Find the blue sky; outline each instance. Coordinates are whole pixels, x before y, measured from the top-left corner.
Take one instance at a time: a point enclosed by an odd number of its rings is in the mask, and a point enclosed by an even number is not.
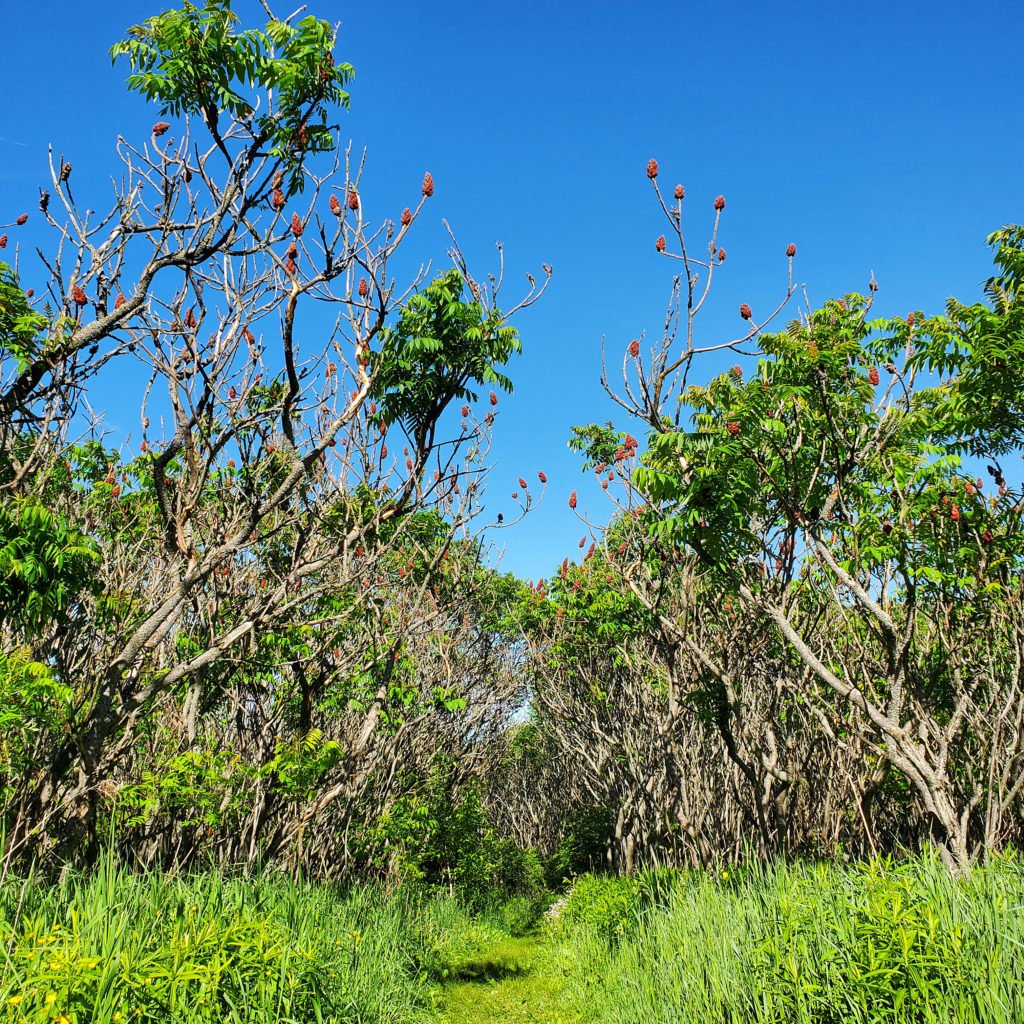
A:
[[[524,273],[547,261],[556,269],[548,295],[518,319],[525,352],[511,368],[517,391],[500,405],[488,506],[509,516],[516,477],[546,471],[550,483],[542,506],[518,527],[492,535],[506,568],[528,577],[548,576],[584,533],[565,501],[573,488],[597,521],[610,511],[565,445],[572,425],[617,416],[598,383],[602,337],[615,358],[642,331],[658,334],[673,268],[653,250],[663,227],[644,169],[656,156],[664,185],[685,184],[691,236],[705,237],[717,193],[728,198],[720,240],[730,254],[701,328],[708,341],[738,330],[737,304],[748,301],[758,316],[785,288],[785,246],[797,243],[796,273],[814,304],[879,279],[879,312],[940,311],[947,295],[974,301],[991,264],[983,237],[1001,224],[1022,220],[1024,62],[1024,7],[1015,3],[721,3],[518,3],[482,5],[445,2],[311,3],[311,12],[343,24],[336,54],[357,67],[343,133],[369,152],[362,199],[368,216],[394,215],[416,199],[423,170],[433,172],[437,192],[412,242],[412,255],[446,265],[442,216],[451,223],[476,273],[494,269],[494,240],[505,243],[511,300]],[[100,207],[108,194],[115,135],[145,132],[155,112],[123,88],[124,68],[111,66],[106,52],[127,26],[161,9],[158,1],[95,5],[36,0],[5,10],[4,102],[0,108],[0,221],[35,209],[49,142],[75,164],[76,195]],[[17,235],[27,284],[38,236],[31,220]],[[119,398],[113,390],[106,398],[114,422]]]

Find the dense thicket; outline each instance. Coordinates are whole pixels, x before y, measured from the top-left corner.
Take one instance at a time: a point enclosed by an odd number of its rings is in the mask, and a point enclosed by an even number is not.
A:
[[[454,249],[454,270],[397,286],[393,267],[435,185],[426,173],[415,205],[376,225],[363,218],[359,162],[339,148],[329,121],[352,71],[333,57],[334,31],[312,16],[242,31],[225,3],[165,13],[135,28],[113,54],[130,62],[130,86],[161,105],[148,142],[120,141],[121,185],[100,220],[71,194],[71,164],[57,157],[39,211],[53,233],[44,298],[22,291],[20,266],[0,267],[0,782],[3,864],[89,862],[105,844],[140,864],[274,864],[324,877],[429,878],[480,896],[493,876],[528,890],[540,883],[539,850],[553,879],[601,863],[626,872],[651,861],[690,864],[801,853],[857,856],[934,844],[955,871],[1021,839],[1024,774],[1024,647],[1020,457],[1024,445],[1024,230],[1009,227],[991,236],[997,266],[982,303],[950,302],[944,316],[870,319],[875,286],[795,317],[780,333],[766,329],[794,294],[792,245],[780,307],[762,323],[744,303],[738,337],[701,342],[699,315],[725,259],[716,242],[725,201],[718,197],[706,257],[687,249],[683,187],[667,200],[647,167],[669,230],[655,245],[676,267],[664,336],[624,347],[621,387],[604,380],[626,423],[577,427],[571,442],[612,502],[583,520],[582,554],[536,588],[487,567],[482,533],[489,443],[519,337],[508,318],[543,287],[504,313]],[[115,438],[88,414],[114,374],[137,424]],[[547,482],[541,471],[515,494],[525,514]],[[333,314],[328,327],[308,315],[313,303]]]

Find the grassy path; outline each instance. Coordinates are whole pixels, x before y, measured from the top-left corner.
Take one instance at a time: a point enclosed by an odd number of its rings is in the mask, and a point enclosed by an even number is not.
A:
[[[566,1005],[562,994],[563,978],[555,967],[543,940],[535,935],[521,938],[507,938],[462,965],[456,975],[446,986],[441,1005],[443,1020],[456,1024],[475,1024],[485,1022],[496,1024],[581,1024],[585,1019]]]

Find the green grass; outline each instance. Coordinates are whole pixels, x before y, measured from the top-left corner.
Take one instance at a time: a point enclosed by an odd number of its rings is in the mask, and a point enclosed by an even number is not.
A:
[[[154,874],[132,874],[108,865],[87,877],[71,875],[54,885],[9,881],[0,888],[0,1021],[36,1021],[54,1024],[118,1024],[122,1022],[317,1022],[321,1021],[393,1024],[435,1020],[439,985],[449,960],[462,954],[469,922],[467,913],[452,900],[385,896],[370,888],[345,893],[331,887],[299,887],[282,878],[228,879],[214,873],[184,878]]]
[[[1010,1024],[1024,1020],[1024,872],[1019,864],[1005,860],[977,870],[967,879],[953,879],[937,862],[921,859],[846,867],[828,864],[650,875],[628,880],[585,879],[570,900],[558,940],[575,957],[569,994],[608,1024],[693,1021],[741,1024]]]
[[[514,937],[498,937],[477,954],[455,964],[451,981],[446,988],[441,1005],[448,1021],[458,1024],[583,1024],[584,1016],[572,1006],[565,988],[566,977],[551,946],[538,936]]]
[[[298,885],[279,877],[229,878],[213,873],[185,877],[123,871],[109,863],[87,876],[70,874],[54,884],[10,879],[0,886],[0,1024],[128,1024],[132,1022],[287,1024],[475,1024],[665,1024],[689,1021],[726,1024],[1013,1024],[1024,1019],[1024,867],[1011,859],[999,860],[957,880],[931,859],[853,866],[820,864],[648,873],[629,879],[578,879],[559,923],[523,937],[525,910],[513,904],[474,919],[455,899],[413,893]]]

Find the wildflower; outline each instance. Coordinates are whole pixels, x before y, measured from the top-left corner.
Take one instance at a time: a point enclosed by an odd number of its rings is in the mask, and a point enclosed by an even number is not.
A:
[[[752,314],[750,306],[746,303],[741,303],[739,310],[740,314],[743,319],[748,320],[752,319]]]
[[[649,160],[647,167],[647,175],[651,180],[656,179],[659,170],[657,161],[653,158]]]
[[[426,172],[423,179],[421,191],[423,196],[430,198],[434,193],[434,180],[430,172]]]
[[[786,252],[787,257],[791,258],[796,255],[796,247],[794,243],[790,243],[787,247]]]
[[[656,240],[656,250],[660,253],[665,252],[667,243],[665,235],[660,235]]]
[[[52,1005],[56,1001],[57,997],[56,992],[50,991],[45,995],[44,1001],[46,1005]]]
[[[714,209],[719,212],[724,210],[726,203],[725,199],[723,195],[718,195],[714,201]]]
[[[24,998],[24,994],[15,994],[7,999],[8,1005],[17,1006],[22,1002]]]

